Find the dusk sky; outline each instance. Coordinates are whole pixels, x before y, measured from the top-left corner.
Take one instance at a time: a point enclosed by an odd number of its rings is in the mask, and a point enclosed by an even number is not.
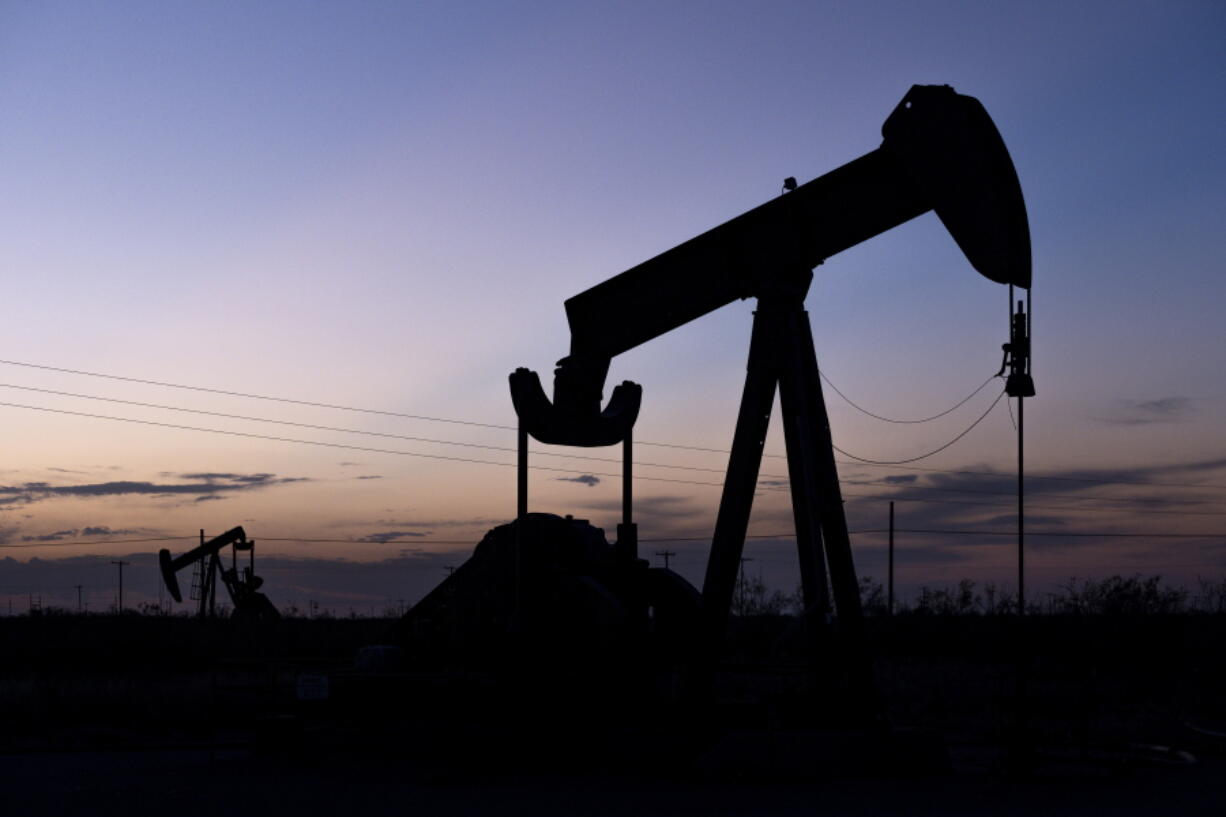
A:
[[[114,559],[135,554],[129,602],[157,597],[152,554],[242,524],[255,540],[276,604],[319,599],[339,610],[416,600],[515,510],[514,423],[506,376],[519,365],[548,375],[569,344],[563,300],[779,194],[785,176],[805,182],[879,146],[881,124],[912,84],[948,84],[983,101],[1010,149],[1027,202],[1034,253],[1034,373],[1038,395],[1025,403],[1031,582],[1040,593],[1071,577],[1156,572],[1189,587],[1226,566],[1226,345],[1223,334],[1226,185],[1226,6],[1219,2],[375,3],[0,2],[0,268],[8,285],[0,342],[0,601],[76,604],[75,583],[87,586],[92,610],[113,602]],[[852,401],[881,416],[919,419],[948,409],[997,371],[1008,330],[1006,289],[977,275],[932,213],[830,259],[817,269],[807,302],[822,372]],[[636,485],[642,556],[675,550],[674,567],[700,583],[707,550],[710,533],[743,380],[754,303],[741,301],[615,359],[609,379],[643,383]],[[902,592],[969,578],[1014,586],[1016,436],[1004,399],[957,445],[906,467],[865,466],[839,456],[850,529],[879,532],[895,499]],[[536,449],[530,508],[587,518],[613,536],[620,506],[619,449]],[[942,446],[983,415],[1004,386],[995,380],[959,409],[930,424],[888,425],[863,415],[827,388],[835,445],[864,459],[905,460]],[[746,554],[771,586],[796,585],[785,461],[767,457],[750,533]],[[853,535],[858,572],[884,579],[884,534]],[[220,391],[354,407],[381,415],[216,393]],[[782,453],[782,433],[775,427],[766,449]]]

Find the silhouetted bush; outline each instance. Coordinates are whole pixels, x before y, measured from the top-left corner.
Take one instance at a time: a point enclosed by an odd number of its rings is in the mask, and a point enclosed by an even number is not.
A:
[[[932,589],[925,586],[921,588],[919,598],[910,612],[919,615],[969,615],[979,613],[982,606],[981,600],[974,591],[975,582],[963,578],[955,589],[944,588],[940,589]]]
[[[1163,586],[1159,575],[1142,578],[1139,574],[1126,578],[1117,575],[1098,580],[1072,578],[1062,589],[1063,593],[1051,594],[1048,612],[1059,614],[1098,615],[1146,615],[1182,613],[1186,611],[1188,594],[1186,590]]]
[[[761,578],[742,577],[738,582],[733,599],[732,614],[738,616],[778,615],[795,614],[800,610],[796,595],[789,595],[777,590],[771,591]]]
[[[1226,579],[1214,580],[1201,579],[1194,599],[1187,590],[1164,585],[1160,575],[1145,577],[1138,574],[1131,577],[1113,576],[1098,580],[1072,578],[1056,592],[1047,594],[1043,600],[1030,600],[1027,605],[1027,614],[1131,616],[1188,613],[1226,613]],[[963,579],[952,587],[921,587],[918,597],[908,602],[896,600],[895,613],[902,615],[936,616],[1013,615],[1017,613],[1017,595],[988,581],[980,587],[973,580]],[[803,589],[798,585],[791,594],[770,590],[760,578],[746,577],[738,586],[733,602],[733,614],[739,616],[768,615],[798,615],[803,608]],[[864,615],[872,617],[889,615],[886,588],[870,576],[860,578],[859,592]]]
[[[885,587],[870,576],[865,576],[860,579],[859,591],[862,609],[866,616],[879,616],[888,615],[888,597]]]
[[[1198,577],[1198,592],[1192,607],[1199,612],[1219,614],[1226,613],[1226,578],[1211,580]]]

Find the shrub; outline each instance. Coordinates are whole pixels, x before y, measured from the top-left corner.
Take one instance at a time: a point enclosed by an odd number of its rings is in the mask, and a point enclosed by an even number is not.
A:
[[[733,599],[733,614],[739,616],[768,615],[779,615],[793,612],[795,605],[794,597],[777,590],[771,591],[760,577],[756,578],[743,576],[738,582]]]
[[[1127,578],[1117,575],[1099,580],[1071,578],[1062,588],[1063,594],[1052,594],[1048,609],[1055,613],[1087,615],[1146,615],[1179,613],[1185,611],[1188,594],[1186,590],[1163,586],[1159,574],[1143,578],[1138,574]]]
[[[865,576],[860,579],[859,591],[861,603],[864,614],[870,616],[879,616],[888,615],[888,599],[886,591],[883,585],[875,580],[870,576]]]
[[[1226,613],[1226,578],[1215,580],[1207,580],[1198,576],[1198,587],[1197,596],[1193,606],[1200,612],[1217,614]]]
[[[956,589],[943,588],[935,589],[921,586],[920,595],[912,612],[921,615],[968,615],[978,613],[982,605],[981,598],[974,592],[975,582],[968,579],[962,579]]]

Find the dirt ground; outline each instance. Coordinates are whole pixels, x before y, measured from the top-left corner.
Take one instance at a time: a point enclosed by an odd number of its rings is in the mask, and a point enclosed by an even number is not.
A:
[[[518,775],[471,775],[444,773],[426,766],[405,765],[389,757],[377,762],[335,758],[291,762],[250,756],[242,751],[175,750],[168,751],[32,753],[2,757],[0,809],[11,815],[97,815],[166,814],[178,815],[443,814],[566,815],[984,815],[1220,815],[1226,766],[1219,757],[1180,767],[1100,768],[1070,766],[1019,780],[986,773],[955,773],[911,779],[830,780],[800,784],[636,776],[552,774],[546,769]]]
[[[588,730],[587,719],[607,703],[576,697],[568,730],[537,730],[522,712],[510,730],[472,728],[472,706],[485,694],[479,680],[420,675],[377,679],[378,685],[342,685],[359,645],[380,642],[387,622],[297,620],[257,630],[184,620],[128,619],[0,620],[0,815],[287,814],[758,815],[1219,814],[1226,799],[1225,623],[1215,616],[1180,616],[1159,620],[1034,620],[1021,629],[984,617],[873,622],[874,673],[892,730],[822,731],[771,717],[745,718],[703,742],[668,743],[665,730]],[[752,666],[770,656],[750,649],[774,623],[761,621],[743,630],[738,660]],[[331,675],[334,701],[301,700],[301,676]],[[345,688],[353,699],[383,695],[377,708],[340,707]],[[1029,752],[1012,740],[1021,711]],[[761,695],[748,712],[776,711]]]

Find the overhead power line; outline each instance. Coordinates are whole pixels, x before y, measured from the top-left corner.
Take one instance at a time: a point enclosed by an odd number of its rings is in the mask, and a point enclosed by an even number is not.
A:
[[[0,402],[0,406],[4,406],[60,414],[164,428],[290,443],[360,451],[502,467],[515,467],[515,463],[508,463],[436,454],[377,448],[244,432],[168,423],[142,419],[105,415],[39,406]],[[638,474],[634,477],[640,480],[715,487],[722,487],[723,483],[649,476]],[[621,473],[601,472],[589,472],[543,466],[532,466],[533,470],[575,475],[588,474],[595,476],[620,477]],[[899,501],[907,501],[988,506],[988,503],[956,503],[952,501],[910,497],[893,497]],[[998,494],[1003,492],[934,488],[924,488],[928,490],[958,493]],[[1089,497],[1058,497],[1057,499],[1115,502],[1120,500]],[[759,486],[760,491],[788,491],[787,485],[775,486],[767,484]],[[848,493],[848,497],[876,499],[877,495]],[[891,487],[891,483],[879,482],[872,483]],[[1071,506],[1075,510],[1092,510]],[[688,468],[688,466],[673,466],[677,468]]]
[[[5,383],[0,383],[0,387],[53,395],[221,418],[286,426],[290,427],[408,441],[516,453],[518,449],[514,447],[474,443],[316,424],[254,416],[131,400]],[[619,464],[623,462],[622,458],[609,458],[535,450],[532,456],[540,456]],[[650,462],[634,461],[637,466],[715,473],[724,473],[724,469]],[[764,474],[760,476],[771,478],[787,478],[778,474]]]
[[[1153,539],[1226,539],[1226,532],[1216,533],[1188,533],[1184,534],[1168,533],[1139,533],[1093,532],[1032,531],[1027,529],[1026,536],[1082,538],[1130,538]],[[1016,530],[1003,531],[912,529],[895,528],[895,533],[906,533],[932,535],[971,535],[1016,537]],[[888,528],[857,531],[862,534],[873,534],[888,533]]]
[[[1039,531],[1032,535],[1047,537],[1171,539],[1226,539],[1226,532],[1177,534],[1173,533],[1159,533],[1155,534],[1120,532],[1081,532]],[[1016,530],[1002,531],[915,529],[896,527],[893,532],[915,534],[936,535],[1016,536]],[[666,537],[651,539],[639,539],[640,542],[708,541],[712,537],[709,535],[700,537]],[[794,539],[796,535],[790,531],[779,533],[747,535],[747,538]],[[872,528],[847,531],[851,535],[889,534],[889,528]],[[1027,535],[1033,534],[1028,530]]]
[[[1213,562],[1168,562],[1164,560],[1159,564],[1148,564],[1120,562],[1105,563],[1101,562],[1063,562],[1056,564],[1028,563],[1026,567],[1028,571],[1041,571],[1045,572],[1083,570],[1091,570],[1103,572],[1124,570],[1139,573],[1143,571],[1162,570],[1181,568],[1220,568],[1220,564]],[[940,570],[946,572],[950,570],[949,564],[933,563],[929,564],[914,564],[907,567],[908,572]],[[1016,566],[990,565],[980,564],[974,569],[986,571],[1012,572]],[[1087,576],[1070,575],[1073,579],[1090,578]]]
[[[1005,496],[1015,495],[1013,491],[985,490],[974,488],[952,488],[935,485],[920,485],[900,484],[884,480],[864,480],[846,479],[845,483],[851,485],[876,485],[893,488],[900,491],[910,490],[939,493],[950,493],[966,495]],[[1168,504],[1173,500],[1160,498],[1134,497],[1106,497],[1072,496],[1061,494],[1042,494],[1046,503],[1053,501],[1083,503],[1089,502],[1098,503],[1141,503]],[[903,499],[899,496],[883,494],[881,498],[894,499]],[[1016,507],[1015,501],[1009,507]],[[1051,505],[1045,505],[1045,507],[1058,507]]]
[[[513,453],[518,450],[513,447],[491,445],[341,427],[306,423],[271,418],[237,414],[116,398],[6,383],[0,383],[0,387],[52,395],[68,397],[229,419],[280,425],[307,429],[454,446]],[[596,457],[535,450],[533,455],[609,463],[623,463],[621,458]],[[716,473],[724,473],[724,469],[639,461],[634,461],[634,465],[659,468]],[[784,479],[786,475],[762,473],[763,477]]]
[[[0,359],[0,364],[39,370],[235,397],[407,419],[512,431],[516,430],[515,426],[407,413],[267,395],[126,376],[20,361]],[[1226,484],[1095,478],[1033,474],[1027,473],[1027,480],[1047,480],[1090,484],[1209,489],[1226,490]],[[959,469],[938,469],[906,464],[939,452],[942,448],[918,458],[895,461],[856,458],[854,462],[844,461],[839,464],[890,468],[909,471],[997,477],[1010,476],[994,472]],[[715,454],[728,454],[730,449],[643,440],[635,440],[636,445],[640,445]],[[765,458],[786,459],[785,454],[764,453]],[[835,448],[847,456],[852,455]]]
[[[418,420],[514,431],[518,429],[513,426],[373,409],[330,403],[289,398],[207,387],[95,372],[91,371],[0,359],[1,364],[132,383],[272,402]],[[899,464],[917,461],[944,450],[955,443],[971,429],[967,428],[961,435],[928,454],[899,461],[878,461],[860,458],[836,448],[845,455],[864,463],[877,464]],[[637,444],[657,447],[713,453],[729,453],[727,449],[722,449],[638,440]],[[774,458],[786,458],[782,455],[767,454]]]
[[[518,431],[515,426],[392,411],[276,396],[148,379],[18,361],[0,359],[0,364],[124,382],[234,397],[309,407],[415,420],[511,431]],[[728,453],[727,449],[719,449],[679,444],[636,440],[636,444],[657,447],[712,453]],[[782,455],[766,455],[774,457],[782,457]]]
[[[895,419],[876,414],[862,407],[853,401],[836,386],[823,371],[819,371],[819,375],[826,384],[851,407],[864,414],[880,421],[895,424],[920,424],[929,422],[948,415],[962,406],[982,391],[992,380],[996,379],[997,375],[993,375],[981,383],[975,390],[951,407],[935,415],[919,419]]]
[[[947,449],[959,441],[982,422],[1006,394],[1003,390],[988,408],[968,427],[952,439],[939,447],[923,454],[900,460],[877,460],[865,458],[852,454],[837,446],[831,446],[834,450],[847,457],[861,463],[880,465],[899,465],[918,461],[930,457]]]
[[[415,537],[388,539],[384,541],[377,541],[366,538],[348,539],[321,538],[287,537],[265,537],[258,537],[255,541],[273,542],[322,543],[345,544],[383,544],[404,546],[414,544],[437,544],[460,545],[474,545],[473,539],[455,540],[426,539]]]
[[[1140,509],[1125,507],[1088,507],[1079,505],[1034,503],[1030,508],[1054,512],[1103,513],[1138,515],[1211,516],[1226,516],[1226,511],[1163,510],[1153,509]],[[866,498],[880,501],[913,502],[929,504],[951,504],[1016,510],[1016,502],[986,502],[951,500],[917,497],[897,496],[886,494],[853,494],[843,493],[844,497]],[[1087,498],[1069,498],[1084,501],[1121,502],[1116,500],[1085,497]]]
[[[306,429],[453,446],[512,453],[518,451],[514,447],[472,443],[409,435],[306,423],[271,418],[237,414],[109,397],[6,383],[0,383],[0,388],[8,388],[45,394],[206,416],[286,426]],[[637,466],[722,474],[726,469],[639,461],[634,461]],[[622,459],[558,453],[546,451],[533,451],[534,455],[616,464],[622,463]],[[788,475],[764,473],[760,478],[786,480]],[[1006,493],[989,491],[958,491],[965,493]],[[868,483],[890,486],[888,482],[879,480]],[[931,490],[952,491],[959,489],[931,488]]]
[[[1082,531],[1078,532],[1058,531],[1027,531],[1028,535],[1055,538],[1155,539],[1168,540],[1207,539],[1226,539],[1226,532],[1208,533],[1153,533]],[[425,538],[389,539],[385,541],[372,541],[360,538],[353,539],[257,536],[255,541],[291,543],[323,543],[357,545],[392,545],[402,547],[408,545],[474,545],[473,539],[455,540],[429,539]],[[1,544],[0,548],[83,547],[115,544],[148,543],[194,540],[194,536],[182,536],[123,540],[52,542],[36,544]],[[916,529],[895,527],[895,533],[943,536],[1016,536],[1016,531],[941,529]],[[702,541],[711,541],[712,533],[695,536],[672,536],[639,538],[642,543],[664,543]],[[791,540],[795,538],[795,532],[776,532],[771,533],[746,534],[746,539],[770,539]],[[872,535],[889,533],[889,528],[871,528],[847,531],[852,535]]]
[[[320,408],[435,422],[499,429],[516,430],[510,426],[447,418],[443,418],[297,399],[168,382],[16,361],[0,360],[1,364],[125,382],[228,396]]]
[[[322,425],[153,403],[13,384],[0,383],[0,388],[8,388],[47,394],[208,416],[326,431],[513,453],[517,450],[510,447],[489,445]],[[1106,502],[1118,505],[1122,500],[1116,498],[1074,497],[1051,497],[1062,503],[1058,505],[1044,504],[1039,507],[1054,508],[1076,508],[1077,506],[1063,503]],[[640,461],[634,461],[637,466],[723,474],[724,469]],[[931,486],[923,486],[923,490],[950,493],[1000,495],[1012,495],[1012,491],[992,491]],[[537,455],[618,464],[621,458],[608,458],[537,451]],[[855,481],[855,484],[869,484],[905,490],[907,486],[902,486],[885,480]],[[1152,511],[1152,513],[1208,515],[1226,515],[1222,514],[1190,511]],[[940,500],[892,496],[897,501],[940,502]],[[760,474],[761,479],[786,480],[786,474]],[[1130,502],[1161,502],[1164,500],[1133,498]],[[848,494],[846,496],[873,497],[878,495]],[[976,504],[993,507],[987,503],[951,503],[956,504]]]
[[[1034,474],[1026,473],[1027,481],[1038,480],[1107,485],[1123,485],[1145,487],[1170,487],[1215,490],[1226,490],[1226,484],[1194,483],[1135,480],[1118,480],[1087,477],[1078,477]],[[993,477],[1004,479],[1015,479],[1015,475],[998,472],[960,469],[939,469],[926,467],[859,461],[861,462],[840,462],[841,465],[862,465],[870,467],[886,467],[892,469],[927,473]]]
[[[409,441],[509,452],[516,452],[514,448],[372,431],[315,424],[153,403],[13,384],[0,383],[0,388],[6,388],[155,409],[301,428]],[[990,407],[969,427],[947,443],[925,454],[898,461],[883,461],[866,459],[832,446],[837,451],[859,462],[877,464],[900,464],[918,461],[945,450],[960,440],[983,420],[1000,399],[999,395]],[[79,415],[102,419],[144,423],[188,430],[256,437],[264,436],[238,432],[182,426],[129,418],[122,418],[15,404],[2,403],[9,406]],[[633,464],[651,467],[718,473],[723,473],[722,469],[644,462],[637,462]],[[600,462],[617,463],[618,459],[537,451],[539,455]],[[428,457],[433,455],[404,452],[382,452]],[[322,445],[327,443],[298,440],[291,440],[298,443]],[[760,476],[771,478],[784,478],[783,475],[764,474]],[[143,383],[155,383],[155,381],[138,380]],[[434,456],[440,459],[449,459],[440,455]],[[269,436],[265,439],[282,439]],[[235,392],[223,392],[227,394],[240,394]]]
[[[180,430],[331,448],[423,458],[436,460],[517,468],[516,463],[499,462],[435,454],[369,447],[322,441],[283,437],[230,430],[192,426],[140,419],[5,402],[0,402],[1,406],[58,414]],[[662,477],[636,475],[637,480],[722,487],[722,483],[678,479]],[[590,474],[596,476],[621,477],[620,473],[581,471],[543,466],[531,466],[534,470],[575,475]]]
[[[507,446],[499,446],[341,427],[306,423],[257,416],[237,414],[73,392],[5,383],[0,383],[0,387],[53,395],[214,417],[308,429],[425,443],[515,453],[517,449]],[[726,469],[641,461],[634,461],[635,466],[724,474]],[[534,455],[615,464],[621,464],[621,459],[541,451],[533,451]],[[946,492],[1012,495],[1012,492],[941,488],[933,486],[925,486],[925,490]],[[860,481],[860,483],[905,489],[905,486],[899,486],[884,480]],[[759,476],[764,479],[787,479],[787,475],[764,473]],[[1078,497],[1058,497],[1075,501],[1089,501],[1096,498]],[[1119,502],[1114,499],[1102,499],[1098,501]]]

